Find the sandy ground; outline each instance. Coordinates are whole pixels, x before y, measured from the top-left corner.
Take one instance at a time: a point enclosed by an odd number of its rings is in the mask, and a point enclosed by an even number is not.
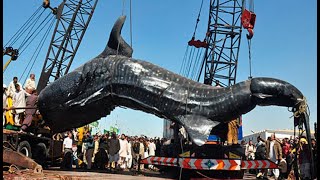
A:
[[[138,175],[134,175],[133,173],[128,171],[124,171],[113,173],[108,172],[99,170],[92,170],[89,172],[84,170],[78,169],[74,169],[71,171],[66,171],[58,169],[51,169],[49,170],[45,170],[40,174],[36,174],[31,170],[27,170],[15,171],[14,173],[10,173],[7,171],[3,171],[3,179],[8,180],[100,180],[107,179],[136,180],[160,180],[173,179],[167,175],[152,171],[147,170]],[[245,173],[244,179],[256,179],[254,174]],[[194,178],[194,180],[203,180],[207,178]],[[268,178],[271,179],[273,178]]]

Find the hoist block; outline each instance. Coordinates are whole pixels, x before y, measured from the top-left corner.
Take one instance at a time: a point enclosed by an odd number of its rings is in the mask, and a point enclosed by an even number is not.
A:
[[[200,48],[201,47],[205,48],[209,45],[204,41],[203,41],[191,39],[188,43],[189,46],[195,46],[196,48]]]
[[[251,39],[252,38],[254,33],[253,34],[253,29],[255,24],[256,16],[256,14],[250,11],[245,9],[242,14],[241,18],[242,26],[246,29],[247,29],[249,34],[247,36],[248,39]]]
[[[247,28],[253,29],[255,24],[256,16],[256,14],[252,12],[245,9],[242,14],[241,19],[242,24],[245,29],[249,29]]]

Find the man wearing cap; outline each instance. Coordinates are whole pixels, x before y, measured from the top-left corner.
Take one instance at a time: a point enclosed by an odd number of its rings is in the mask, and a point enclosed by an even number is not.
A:
[[[30,78],[28,79],[27,80],[25,84],[25,89],[36,89],[35,78],[35,74],[30,74]]]
[[[298,150],[299,157],[300,171],[303,180],[304,179],[311,179],[310,164],[310,159],[311,159],[310,155],[309,151],[310,152],[307,140],[306,141],[306,137],[302,136],[299,141],[299,145]]]

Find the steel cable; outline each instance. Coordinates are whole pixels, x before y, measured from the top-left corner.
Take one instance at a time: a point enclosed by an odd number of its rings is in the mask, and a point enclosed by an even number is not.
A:
[[[20,36],[16,37],[20,32],[20,31],[25,32],[25,30],[23,30],[25,26],[30,22],[28,21],[31,21],[35,15],[39,12],[42,6],[38,6],[40,7],[33,13],[31,17],[29,17],[29,18],[19,29],[10,39],[4,46],[5,48],[9,43],[9,46],[12,46],[16,41],[19,37]],[[13,41],[11,44],[10,41],[13,40]]]

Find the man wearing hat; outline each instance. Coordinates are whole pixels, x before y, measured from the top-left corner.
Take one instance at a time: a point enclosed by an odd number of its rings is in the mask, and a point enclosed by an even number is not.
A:
[[[302,136],[299,141],[299,145],[298,152],[299,156],[300,172],[303,180],[304,179],[311,179],[310,159],[311,159],[310,155],[309,151],[310,152],[307,140],[306,141],[306,137]]]

